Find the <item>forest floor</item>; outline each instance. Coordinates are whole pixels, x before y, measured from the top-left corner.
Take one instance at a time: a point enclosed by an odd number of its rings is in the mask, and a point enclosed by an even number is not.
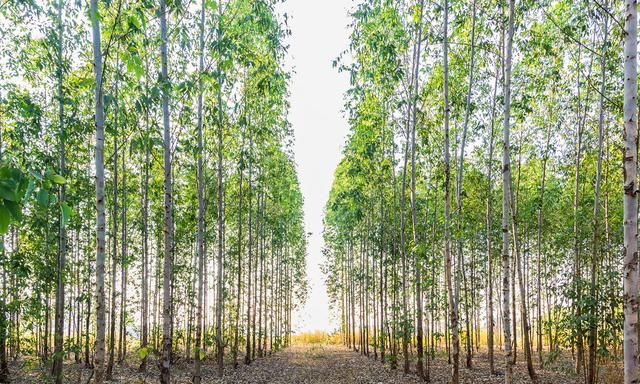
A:
[[[214,360],[207,360],[203,365],[202,382],[214,384],[283,384],[287,383],[302,384],[384,384],[388,383],[407,384],[422,383],[415,374],[404,375],[401,368],[391,369],[372,358],[368,358],[338,345],[312,344],[296,344],[271,356],[257,359],[248,366],[240,363],[238,369],[234,369],[229,363],[225,368],[225,375],[222,380],[217,377]],[[474,356],[474,365],[472,369],[464,369],[464,353],[461,353],[461,383],[497,384],[505,382],[501,372],[503,362],[501,354],[496,352],[496,366],[501,371],[494,375],[490,375],[486,355],[481,354]],[[132,359],[124,364],[115,366],[113,382],[131,384],[158,383],[158,371],[150,361],[147,375],[137,372],[137,359]],[[540,384],[555,384],[576,383],[576,376],[566,372],[571,369],[570,361],[557,362],[548,370],[537,370]],[[21,368],[13,364],[11,383],[25,384],[49,382],[48,372],[28,364],[22,364]],[[431,364],[431,383],[442,384],[448,383],[450,376],[450,367],[447,363],[446,355],[439,355]],[[65,368],[65,383],[84,384],[90,382],[91,370],[83,368],[81,364],[67,364]],[[191,373],[192,365],[183,361],[177,361],[172,372],[172,381],[177,384],[191,383]],[[515,383],[530,383],[524,362],[519,360],[514,371]],[[600,382],[617,383],[615,376],[609,376]],[[615,368],[610,373],[615,375]],[[411,369],[415,369],[413,362]]]

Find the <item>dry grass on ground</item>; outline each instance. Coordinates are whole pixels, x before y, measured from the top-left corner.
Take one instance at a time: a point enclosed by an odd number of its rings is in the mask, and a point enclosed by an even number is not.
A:
[[[206,360],[203,369],[203,383],[234,384],[283,384],[287,383],[302,384],[379,384],[394,383],[403,384],[422,383],[415,374],[404,375],[401,369],[392,369],[371,357],[367,358],[342,346],[328,343],[322,336],[316,339],[309,337],[310,343],[302,343],[300,339],[292,346],[273,355],[258,359],[248,366],[241,363],[236,371],[229,363],[225,369],[225,375],[222,380],[217,377],[214,360]],[[158,382],[158,369],[150,362],[149,373],[145,375],[137,372],[138,360],[133,358],[122,365],[117,365],[114,370],[114,383],[140,384]],[[461,368],[461,384],[498,384],[504,382],[504,377],[500,374],[490,376],[485,353],[474,356],[474,365],[472,369]],[[553,384],[576,383],[576,378],[570,373],[571,363],[565,358],[558,360],[546,370],[538,370],[541,384]],[[12,383],[28,384],[47,383],[48,374],[41,369],[22,362],[21,368],[14,363],[12,367]],[[431,383],[440,384],[449,383],[450,367],[445,356],[439,355],[431,364]],[[76,364],[68,364],[66,368],[66,383],[83,384],[88,382],[91,371]],[[176,384],[184,384],[191,383],[191,365],[181,359],[174,365],[173,376]],[[621,369],[618,365],[610,364],[601,366],[601,382],[614,384],[618,382]],[[515,370],[515,383],[529,383],[524,362],[519,360]],[[497,366],[501,369],[503,357],[497,352]],[[464,354],[461,361],[464,365]]]

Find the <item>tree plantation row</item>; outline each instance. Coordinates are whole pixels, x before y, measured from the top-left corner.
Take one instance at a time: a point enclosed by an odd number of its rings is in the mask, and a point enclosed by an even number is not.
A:
[[[88,380],[98,384],[116,377],[124,362],[133,362],[162,383],[175,383],[177,361],[186,362],[192,382],[201,383],[203,361],[212,363],[221,376],[226,365],[248,364],[291,343],[292,312],[306,297],[305,255],[306,247],[301,194],[292,153],[293,136],[287,119],[289,73],[284,67],[288,31],[286,14],[279,13],[273,0],[168,1],[100,0],[83,1],[7,0],[0,4],[0,233],[2,237],[0,259],[0,382],[19,380],[33,366],[38,375],[34,382],[69,382],[72,361],[92,369]]]
[[[572,381],[590,383],[638,383],[637,126],[637,7],[634,1],[540,1],[446,0],[438,1],[359,1],[352,13],[350,48],[334,64],[350,74],[351,86],[345,97],[350,131],[326,206],[324,230],[327,281],[331,303],[339,318],[342,341],[346,346],[428,380],[433,379],[432,367],[442,358],[452,367],[447,379],[457,384],[474,371],[462,369],[480,366],[506,383],[513,383],[517,360],[531,382],[553,382],[539,375],[569,359]]]

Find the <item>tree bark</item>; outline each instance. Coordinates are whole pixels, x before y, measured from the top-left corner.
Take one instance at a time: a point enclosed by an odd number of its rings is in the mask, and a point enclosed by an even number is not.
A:
[[[252,346],[251,339],[251,322],[252,304],[251,300],[252,294],[251,288],[252,278],[253,239],[252,214],[252,167],[253,163],[252,158],[253,140],[251,130],[249,126],[249,156],[248,163],[249,161],[248,188],[248,259],[247,282],[247,323],[246,346],[244,361],[247,365],[251,363],[251,350]]]
[[[638,155],[637,110],[637,28],[638,20],[636,0],[625,0],[624,70],[624,99],[623,103],[624,125],[623,139],[624,143],[624,161],[623,165],[624,197],[623,203],[624,213],[624,244],[623,277],[624,337],[623,341],[624,365],[624,384],[634,384],[640,382],[640,376],[638,370],[638,334],[637,330],[638,318],[638,232],[637,223],[638,217],[637,178]]]
[[[63,378],[63,345],[65,293],[64,277],[65,273],[67,236],[64,216],[61,211],[59,218],[59,243],[57,259],[56,292],[55,315],[54,358],[52,373],[56,384],[62,384]],[[63,77],[63,56],[64,30],[62,14],[64,5],[63,0],[58,0],[57,5],[57,18],[58,38],[57,61],[57,80],[59,129],[60,173],[64,176],[66,172],[65,139],[64,112]],[[59,186],[59,202],[61,207],[65,204],[66,194],[66,187],[64,183]]]
[[[502,208],[502,280],[503,302],[503,322],[505,369],[505,384],[511,384],[513,381],[513,365],[514,365],[511,342],[511,332],[510,325],[511,321],[510,294],[510,289],[509,285],[511,274],[510,270],[509,239],[509,215],[511,196],[510,146],[509,142],[510,120],[510,112],[512,49],[513,44],[515,9],[515,0],[509,0],[509,15],[505,65],[504,94],[503,148],[502,171],[503,175]]]
[[[203,81],[202,77],[204,69],[204,52],[205,0],[201,2],[199,29],[199,58],[198,69],[199,77],[198,82],[199,90],[197,104],[197,144],[198,148],[197,165],[197,197],[198,201],[197,220],[197,225],[196,254],[198,266],[196,329],[195,336],[194,371],[192,381],[195,384],[200,384],[201,380],[201,359],[203,300],[204,255],[204,197],[203,190],[204,186],[203,163],[203,153],[204,149],[203,142]]]
[[[106,224],[105,215],[104,168],[104,104],[103,99],[101,38],[100,19],[98,13],[98,0],[90,0],[90,15],[92,26],[92,33],[94,61],[95,90],[95,119],[96,141],[95,158],[96,180],[96,289],[96,334],[94,363],[95,367],[95,383],[100,384],[104,383],[105,333],[105,295],[104,284],[105,262],[105,228]]]
[[[487,344],[490,373],[495,375],[494,346],[494,333],[493,280],[492,230],[493,226],[493,206],[492,202],[493,196],[493,173],[494,131],[496,116],[496,106],[499,72],[499,61],[496,57],[495,72],[491,111],[491,119],[489,137],[489,150],[487,164],[487,179],[488,183],[486,205],[486,236],[487,246],[486,245],[487,258]]]
[[[418,4],[419,8],[419,13],[413,59],[411,94],[410,116],[411,122],[411,200],[412,222],[412,234],[413,238],[412,251],[415,262],[415,283],[416,305],[416,333],[417,365],[417,373],[420,378],[424,378],[423,353],[423,311],[421,278],[421,271],[422,267],[420,261],[421,254],[416,254],[415,248],[418,246],[417,231],[416,194],[416,171],[415,167],[416,157],[416,142],[417,106],[419,87],[419,74],[422,39],[422,20],[423,16],[424,0],[420,0]]]
[[[121,219],[122,223],[121,234],[121,288],[119,336],[118,361],[121,364],[126,357],[126,319],[127,297],[127,282],[128,268],[127,251],[128,247],[127,238],[127,204],[126,169],[126,148],[123,148],[122,155],[122,202]]]
[[[459,288],[461,271],[464,266],[462,230],[462,186],[465,152],[465,148],[469,119],[474,76],[475,48],[476,1],[474,0],[472,4],[472,21],[470,63],[467,95],[460,151],[460,156],[458,174],[456,186],[456,197],[457,225],[458,232],[457,236],[458,260],[456,271],[456,306],[459,306]],[[466,367],[471,369],[472,363],[472,356],[470,340],[471,334],[467,332],[466,343]],[[468,305],[464,304],[466,313],[465,318],[467,329],[469,332],[469,326]],[[466,278],[465,281],[465,295],[467,294],[466,289]]]
[[[217,293],[216,316],[216,332],[217,362],[218,376],[223,377],[224,345],[222,338],[222,333],[223,277],[223,208],[222,204],[223,192],[223,167],[222,160],[223,130],[222,93],[223,79],[221,69],[219,62],[222,57],[222,53],[221,44],[223,33],[220,14],[219,15],[217,30],[218,44],[217,43],[218,59],[218,88],[217,92],[218,112],[218,140],[217,195],[218,246],[217,263]],[[218,9],[222,12],[222,0],[219,1]]]
[[[149,228],[149,179],[150,157],[150,144],[149,113],[149,105],[145,105],[145,134],[144,147],[145,149],[143,169],[144,168],[143,180],[142,211],[143,231],[142,236],[143,240],[142,249],[142,266],[141,270],[142,280],[141,294],[142,336],[140,347],[143,351],[143,355],[139,369],[140,372],[146,372],[149,351],[148,348],[149,322],[149,270],[148,266],[149,262],[149,236],[148,232]],[[148,81],[149,65],[145,57],[145,92],[149,93]]]
[[[449,328],[451,332],[452,354],[452,384],[459,384],[459,341],[458,318],[458,310],[455,300],[452,277],[451,239],[450,222],[450,174],[449,129],[450,110],[449,103],[449,85],[448,50],[448,16],[449,0],[444,0],[444,27],[443,50],[444,84],[444,157],[445,179],[445,198],[444,216],[445,238],[444,256],[445,272],[445,276],[447,289],[449,318]]]
[[[591,267],[591,283],[590,292],[591,300],[594,304],[598,302],[597,277],[600,255],[600,230],[599,226],[601,178],[603,151],[604,119],[604,99],[606,79],[606,51],[608,39],[608,27],[609,17],[605,13],[604,17],[603,38],[601,53],[601,82],[599,100],[598,141],[598,151],[596,177],[594,196],[593,231]],[[589,347],[587,384],[595,384],[597,380],[597,365],[596,356],[597,342],[598,308],[594,305],[590,319],[588,341]]]
[[[117,293],[116,286],[117,254],[118,212],[118,144],[118,117],[119,113],[118,104],[119,66],[119,56],[116,52],[115,87],[114,136],[113,169],[113,188],[112,227],[110,238],[112,248],[110,273],[111,277],[111,284],[110,288],[111,295],[110,302],[109,325],[110,329],[109,336],[109,356],[106,371],[106,380],[112,380],[113,372],[116,331],[116,299]]]
[[[161,44],[160,45],[163,124],[163,137],[164,191],[164,244],[163,277],[163,323],[162,350],[160,368],[160,383],[165,384],[171,384],[171,374],[170,370],[172,349],[172,292],[173,256],[173,218],[171,152],[171,138],[169,104],[171,85],[168,78],[167,35],[167,23],[166,16],[167,12],[165,0],[160,0],[159,7]]]

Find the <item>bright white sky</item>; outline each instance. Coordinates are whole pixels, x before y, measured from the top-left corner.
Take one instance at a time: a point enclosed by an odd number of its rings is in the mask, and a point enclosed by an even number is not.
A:
[[[290,16],[289,23],[293,35],[289,37],[290,49],[287,62],[295,71],[291,83],[291,100],[290,118],[295,134],[295,156],[303,194],[305,199],[304,209],[307,232],[311,232],[308,249],[307,273],[309,277],[310,293],[306,306],[295,314],[294,325],[296,331],[333,330],[337,324],[331,321],[324,278],[320,268],[323,258],[322,223],[323,211],[333,180],[333,172],[340,159],[341,152],[348,128],[343,112],[343,96],[349,85],[348,75],[333,68],[332,62],[348,45],[348,12],[351,5],[351,0],[288,0],[279,7]]]

